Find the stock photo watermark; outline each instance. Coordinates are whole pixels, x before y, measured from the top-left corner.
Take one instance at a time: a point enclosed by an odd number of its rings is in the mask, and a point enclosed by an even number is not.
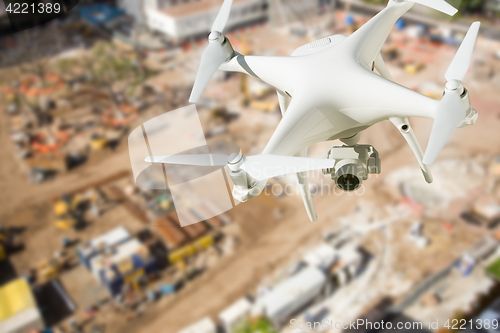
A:
[[[325,175],[323,171],[310,171],[308,174],[311,179],[318,179],[320,182],[313,182],[309,183],[309,190],[312,196],[321,195],[336,195],[363,196],[366,192],[366,185],[362,182],[363,178],[363,175],[353,174],[354,178],[346,178],[343,188],[338,186],[338,178],[332,177],[328,174]],[[292,177],[288,176],[289,177],[279,177],[275,179],[278,180],[267,184],[262,193],[267,196],[291,196],[300,195],[300,189],[296,182],[292,181]],[[346,191],[345,186],[356,186],[355,190],[350,191]],[[378,179],[379,174],[374,174],[369,176],[372,178]]]
[[[297,319],[291,319],[289,328],[298,330],[307,329],[317,329],[358,330],[362,329],[367,330],[412,330],[412,331],[425,329],[430,330],[437,330],[442,327],[451,330],[462,330],[469,329],[478,330],[485,329],[487,330],[492,329],[497,330],[500,322],[496,319],[472,319],[468,320],[464,319],[449,319],[443,322],[437,319],[433,320],[429,319],[427,322],[413,321],[396,322],[380,320],[381,321],[371,321],[363,319],[352,320],[347,322],[336,321],[329,319],[324,319],[321,321],[301,321]]]

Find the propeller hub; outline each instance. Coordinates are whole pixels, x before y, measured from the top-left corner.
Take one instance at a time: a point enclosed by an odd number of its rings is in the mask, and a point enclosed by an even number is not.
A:
[[[447,82],[446,87],[447,89],[451,91],[456,90],[461,86],[461,83],[457,80],[451,80]]]
[[[209,34],[208,39],[211,42],[216,41],[220,39],[222,35],[220,32],[216,31],[213,31]]]
[[[447,92],[456,92],[461,95],[463,93],[464,89],[464,88],[461,82],[457,80],[451,80],[447,82],[445,87]]]
[[[229,169],[233,171],[237,171],[240,170],[244,160],[244,156],[243,156],[240,151],[239,153],[233,153],[228,157],[228,161],[227,159]]]

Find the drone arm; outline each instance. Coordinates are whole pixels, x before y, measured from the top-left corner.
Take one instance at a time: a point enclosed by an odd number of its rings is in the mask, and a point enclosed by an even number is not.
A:
[[[278,99],[280,108],[282,115],[283,116],[284,116],[287,109],[290,104],[292,98],[291,97],[291,96],[286,93],[279,90],[277,90]]]
[[[378,122],[386,120],[392,117],[413,117],[434,119],[436,114],[437,107],[440,101],[433,99],[418,92],[403,86],[381,76],[373,72],[362,69],[366,75],[362,76],[367,85],[372,88],[364,91],[363,106],[359,106],[355,108],[349,108],[341,110],[342,113],[361,123],[373,125]],[[370,109],[370,113],[365,111]]]
[[[402,117],[391,117],[389,120],[395,125],[406,140],[413,152],[418,162],[423,173],[425,179],[428,183],[432,183],[433,179],[429,166],[423,163],[423,158],[424,154],[422,149],[419,143],[409,122],[408,118]]]
[[[252,76],[256,76],[252,71],[251,69],[246,66],[244,67],[240,61],[238,61],[238,57],[245,57],[239,53],[235,51],[233,57],[229,60],[222,64],[218,69],[223,71],[230,72],[237,72],[246,74]]]
[[[294,61],[293,57],[279,57],[257,56],[245,56],[235,52],[234,56],[228,61],[222,64],[219,69],[223,71],[227,71],[240,72],[260,79],[278,90],[291,93],[293,89],[294,76],[293,75]]]
[[[263,154],[272,154],[290,156],[300,156],[302,149],[308,146],[307,142],[303,141],[302,134],[300,135],[297,133],[306,133],[314,128],[309,125],[305,125],[303,122],[305,114],[306,115],[310,108],[307,98],[302,98],[301,96],[294,95],[284,115],[273,134],[263,151]],[[293,133],[296,135],[291,135]]]
[[[384,43],[391,31],[394,25],[400,17],[413,7],[413,2],[398,2],[391,0],[388,6],[368,22],[349,37],[346,41],[352,45],[355,51],[355,55],[359,62],[366,66],[367,68],[371,68],[373,63],[377,57]]]
[[[393,81],[393,80],[392,76],[385,63],[383,59],[381,54],[379,53],[376,58],[374,63],[374,67],[382,77],[387,79],[388,80]]]

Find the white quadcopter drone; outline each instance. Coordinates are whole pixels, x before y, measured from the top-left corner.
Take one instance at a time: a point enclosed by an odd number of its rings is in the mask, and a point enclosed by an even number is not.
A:
[[[146,157],[146,162],[200,166],[228,166],[228,171],[234,184],[233,195],[236,199],[243,202],[260,194],[269,178],[296,173],[308,215],[313,222],[317,219],[307,179],[307,171],[320,170],[330,175],[340,189],[350,191],[357,190],[368,175],[380,173],[380,160],[377,152],[371,145],[358,145],[360,132],[381,121],[389,120],[397,127],[412,149],[428,183],[433,182],[430,168],[455,128],[473,125],[479,114],[471,107],[468,92],[461,83],[469,68],[480,24],[473,23],[446,74],[447,82],[442,100],[437,101],[393,82],[392,78],[380,54],[381,48],[397,20],[417,3],[430,7],[452,16],[458,11],[443,0],[390,0],[386,8],[350,36],[336,35],[324,38],[298,48],[290,57],[245,56],[234,51],[229,40],[222,33],[229,17],[233,0],[225,0],[209,35],[209,45],[203,55],[190,100],[195,104],[216,70],[240,72],[256,77],[276,88],[283,117],[261,155],[246,156],[236,152],[230,156],[222,154],[154,156]],[[409,117],[433,118],[434,122],[425,156],[408,121]],[[314,143],[340,139],[344,145],[331,147],[324,159],[306,158],[308,147]]]

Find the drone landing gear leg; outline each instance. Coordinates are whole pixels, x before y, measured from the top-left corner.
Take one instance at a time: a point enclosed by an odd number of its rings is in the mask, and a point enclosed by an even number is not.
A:
[[[317,220],[317,216],[309,186],[307,175],[307,172],[301,172],[296,174],[298,175],[297,176],[302,197],[309,217],[312,222],[316,222]]]
[[[307,176],[307,172],[301,172],[297,174],[300,191],[303,199],[306,210],[309,217],[312,222],[317,222],[317,215],[310,190]],[[301,157],[307,157],[307,148],[304,148],[299,155]]]
[[[424,154],[409,122],[408,118],[404,117],[393,117],[389,119],[398,129],[405,139],[411,148],[420,166],[423,173],[425,179],[428,183],[432,183],[433,179],[429,166],[423,163],[423,158]],[[373,64],[374,69],[378,71],[380,75],[388,80],[393,81],[393,79],[380,53]]]
[[[411,148],[420,166],[423,173],[425,179],[428,183],[432,183],[433,179],[429,166],[423,163],[423,158],[424,154],[407,118],[399,117],[393,117],[389,119],[398,129],[405,139]]]

